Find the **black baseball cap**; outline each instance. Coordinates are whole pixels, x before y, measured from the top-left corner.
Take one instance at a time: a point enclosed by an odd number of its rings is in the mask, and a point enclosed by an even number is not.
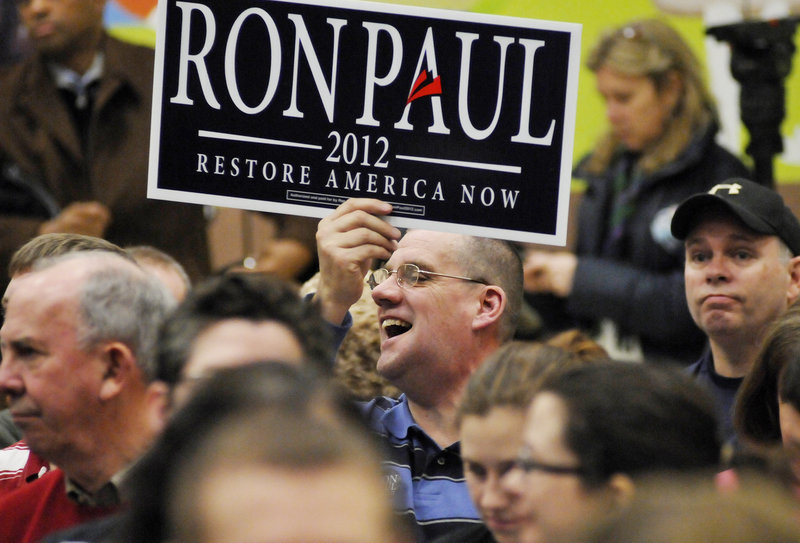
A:
[[[777,236],[787,245],[794,255],[800,255],[800,222],[785,204],[781,196],[775,190],[742,178],[732,178],[711,188],[707,193],[693,195],[680,204],[674,213],[671,223],[672,236],[684,241],[692,229],[704,218],[704,214],[711,208],[721,208],[731,213],[752,230],[761,234]]]

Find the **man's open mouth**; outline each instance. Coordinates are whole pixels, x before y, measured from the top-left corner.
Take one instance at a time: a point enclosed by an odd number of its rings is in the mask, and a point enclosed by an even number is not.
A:
[[[411,329],[412,325],[410,323],[397,319],[387,319],[382,322],[382,326],[390,339],[404,333]]]

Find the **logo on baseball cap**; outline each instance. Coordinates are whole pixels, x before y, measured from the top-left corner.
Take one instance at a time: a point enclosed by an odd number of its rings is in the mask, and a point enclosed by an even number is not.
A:
[[[704,219],[704,215],[710,208],[723,209],[732,214],[754,231],[761,234],[777,236],[787,245],[794,255],[800,255],[800,222],[785,204],[781,196],[775,190],[745,179],[735,178],[714,186],[706,193],[693,195],[680,204],[676,210],[671,222],[671,232],[676,239],[685,240],[692,229]]]

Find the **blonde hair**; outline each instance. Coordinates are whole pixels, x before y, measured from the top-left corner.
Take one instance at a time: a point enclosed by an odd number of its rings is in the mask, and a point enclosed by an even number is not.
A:
[[[672,161],[686,148],[694,134],[718,120],[713,99],[703,79],[701,66],[697,58],[678,33],[664,22],[653,19],[632,22],[604,35],[591,51],[587,61],[587,67],[594,72],[606,67],[627,76],[645,76],[652,80],[658,93],[663,91],[673,74],[677,75],[681,85],[680,96],[665,124],[663,134],[656,142],[644,149],[637,166],[645,173],[652,172]],[[600,140],[585,167],[591,173],[601,173],[608,168],[620,144],[619,139],[610,130]]]

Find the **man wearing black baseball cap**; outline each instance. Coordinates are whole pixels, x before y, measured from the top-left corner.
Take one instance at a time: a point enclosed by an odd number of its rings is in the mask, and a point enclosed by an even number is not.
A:
[[[800,223],[778,193],[771,189],[744,179],[736,178],[715,186],[708,192],[690,197],[677,208],[671,223],[672,235],[684,241],[686,259],[684,271],[687,303],[693,319],[709,338],[710,351],[689,368],[690,372],[709,386],[716,397],[721,413],[725,438],[733,438],[732,408],[736,392],[745,375],[757,357],[766,327],[785,311],[800,294]]]

